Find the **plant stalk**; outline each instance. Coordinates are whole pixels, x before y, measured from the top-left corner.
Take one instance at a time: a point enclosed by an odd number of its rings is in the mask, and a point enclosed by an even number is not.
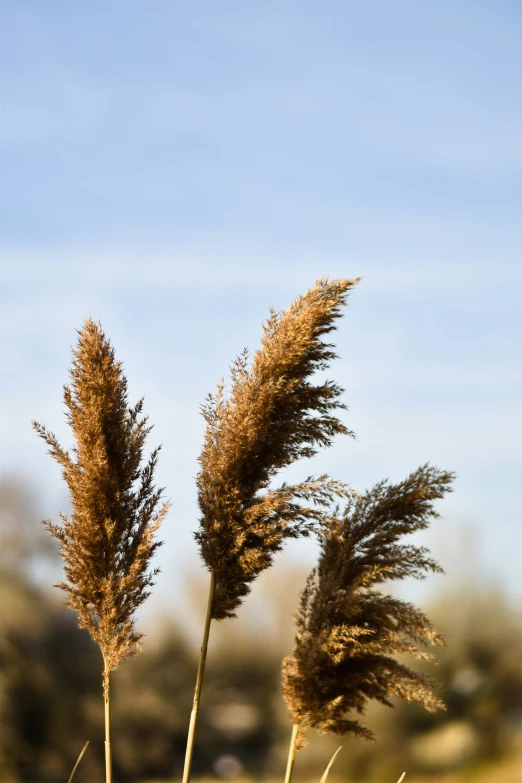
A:
[[[299,724],[293,724],[293,727],[289,750],[285,778],[284,783],[290,783],[294,765],[297,748],[296,749],[297,738],[299,730]]]
[[[103,682],[104,698],[105,730],[105,757],[106,783],[112,783],[112,767],[111,744],[110,709],[110,672],[107,668],[104,651],[102,651],[104,662]]]
[[[215,589],[215,573],[213,568],[210,573],[210,582],[206,616],[202,643],[192,709],[190,720],[187,742],[183,776],[183,783],[189,783],[190,779],[196,724],[198,714],[200,697],[203,680],[206,661],[209,635]]]
[[[326,783],[327,778],[331,768],[338,754],[342,748],[342,746],[340,746],[335,752],[330,760],[320,781],[320,783]],[[399,783],[401,783],[400,780]]]
[[[81,751],[73,768],[71,774],[69,778],[68,783],[72,783],[73,778],[82,758],[86,751],[89,744],[89,740],[87,740]]]

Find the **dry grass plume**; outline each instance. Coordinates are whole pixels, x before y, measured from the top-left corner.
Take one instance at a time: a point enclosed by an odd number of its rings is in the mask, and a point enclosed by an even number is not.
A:
[[[62,523],[58,525],[45,521],[46,529],[60,542],[60,552],[65,565],[66,580],[56,585],[67,593],[67,605],[78,613],[79,626],[86,629],[101,648],[105,664],[104,681],[107,689],[109,675],[124,659],[137,653],[141,636],[134,628],[134,613],[148,596],[155,572],[149,569],[150,560],[160,543],[154,538],[169,505],[161,502],[162,490],[154,487],[153,480],[159,449],[154,450],[147,464],[141,465],[145,440],[151,428],[142,413],[143,399],[133,407],[128,407],[126,378],[100,325],[88,319],[81,329],[70,372],[71,385],[63,387],[67,421],[73,432],[75,444],[70,453],[61,447],[54,434],[36,422],[32,425],[49,446],[49,452],[60,465],[71,495],[72,511],[71,516],[61,515]]]
[[[432,692],[432,683],[427,676],[408,667],[393,657],[398,654],[409,654],[418,658],[431,658],[418,646],[442,644],[442,639],[422,612],[406,601],[390,596],[377,589],[383,582],[411,576],[422,579],[427,572],[441,570],[425,548],[401,543],[401,537],[427,527],[431,518],[438,516],[432,504],[449,490],[454,475],[425,464],[396,486],[383,481],[361,496],[350,499],[343,515],[339,517],[340,529],[324,539],[318,565],[308,579],[296,617],[297,633],[293,649],[283,663],[283,692],[294,726],[300,725],[296,746],[302,747],[307,729],[311,727],[340,735],[353,734],[372,739],[374,734],[357,720],[369,699],[375,699],[391,707],[390,697],[395,696],[417,702],[430,711],[442,707],[442,703]]]
[[[261,344],[250,365],[246,351],[233,363],[231,393],[227,399],[221,382],[215,397],[209,396],[203,412],[207,425],[197,481],[199,503],[201,511],[200,527],[196,535],[204,562],[215,574],[216,584],[212,613],[214,620],[233,616],[257,575],[271,564],[273,555],[281,549],[285,539],[306,535],[313,529],[328,523],[325,510],[335,496],[347,496],[349,491],[346,485],[323,476],[308,479],[300,484],[270,488],[269,484],[278,472],[300,458],[313,456],[319,447],[328,447],[337,434],[352,434],[334,414],[347,406],[340,402],[341,387],[331,381],[315,384],[309,379],[316,371],[325,369],[336,356],[331,345],[322,339],[333,330],[348,295],[357,280],[321,280],[283,312],[272,312],[264,328]]]

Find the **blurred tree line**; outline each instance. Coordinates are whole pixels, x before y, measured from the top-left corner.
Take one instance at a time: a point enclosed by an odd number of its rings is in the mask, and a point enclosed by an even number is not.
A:
[[[0,478],[0,780],[4,783],[56,783],[66,781],[86,739],[91,741],[74,780],[78,783],[95,783],[103,778],[103,705],[100,696],[100,655],[87,633],[77,628],[75,615],[64,608],[62,594],[43,585],[42,575],[56,573],[57,554],[41,524],[36,501],[21,478]],[[429,609],[429,615],[447,638],[447,647],[437,653],[440,666],[427,668],[439,683],[448,710],[431,715],[414,706],[398,702],[394,711],[376,706],[367,719],[379,734],[377,743],[315,736],[298,757],[294,777],[318,780],[333,749],[342,744],[344,749],[336,761],[335,775],[353,780],[396,780],[403,769],[428,775],[455,770],[470,772],[496,760],[522,754],[522,626],[520,613],[493,591],[468,583],[439,598]],[[194,763],[194,776],[282,778],[290,729],[280,693],[280,667],[292,636],[291,607],[306,575],[289,574],[290,590],[275,570],[265,602],[274,617],[272,625],[259,623],[252,606],[235,621],[222,624],[209,657]],[[174,619],[165,623],[153,639],[145,638],[144,652],[130,661],[114,676],[113,728],[115,779],[122,783],[180,779],[197,662],[197,648],[181,631]]]

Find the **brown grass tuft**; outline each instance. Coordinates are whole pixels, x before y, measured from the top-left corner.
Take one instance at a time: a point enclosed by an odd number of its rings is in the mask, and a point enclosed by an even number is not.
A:
[[[335,496],[350,495],[346,486],[323,475],[292,486],[285,484],[276,489],[269,489],[269,483],[278,471],[302,457],[310,457],[322,446],[329,446],[336,434],[351,434],[335,415],[336,410],[346,408],[339,400],[342,389],[330,380],[316,385],[309,381],[313,372],[327,368],[335,355],[331,345],[321,339],[333,330],[341,308],[356,280],[322,280],[280,314],[274,310],[265,326],[261,345],[250,366],[246,350],[233,364],[231,398],[225,399],[223,382],[219,386],[215,398],[210,395],[203,410],[207,426],[197,482],[201,513],[200,528],[196,535],[204,562],[216,575],[216,585],[212,617],[218,619],[233,616],[257,575],[271,564],[273,555],[281,549],[286,538],[308,535],[311,530],[327,522],[325,510]]]
[[[154,487],[153,480],[159,449],[154,450],[147,465],[141,466],[144,442],[151,429],[142,413],[143,399],[132,408],[128,407],[126,378],[100,325],[88,319],[79,333],[78,345],[73,351],[70,387],[63,387],[68,421],[76,441],[71,454],[62,448],[53,434],[35,421],[32,425],[49,446],[49,452],[61,466],[71,495],[72,513],[70,517],[62,514],[62,525],[45,522],[46,528],[59,542],[67,580],[56,585],[67,593],[67,605],[78,613],[80,627],[87,629],[101,649],[105,663],[104,682],[107,692],[109,675],[125,658],[138,653],[141,634],[135,631],[133,615],[147,597],[156,571],[148,571],[151,558],[161,543],[153,539],[168,508],[166,503],[160,505],[162,490]]]
[[[442,571],[425,548],[399,543],[401,536],[426,528],[431,518],[438,516],[432,503],[449,491],[453,475],[425,464],[397,486],[382,482],[363,495],[349,501],[338,530],[324,538],[318,567],[312,571],[301,597],[300,609],[296,616],[297,633],[293,649],[283,663],[283,693],[294,724],[301,727],[296,747],[303,747],[308,727],[341,735],[350,733],[372,739],[373,733],[353,717],[353,713],[362,714],[368,700],[375,699],[391,707],[390,697],[395,696],[417,702],[430,711],[444,706],[433,694],[430,678],[396,661],[393,655],[406,653],[425,660],[432,657],[418,650],[418,645],[434,645],[444,643],[425,615],[409,603],[381,592],[375,588],[386,580],[411,576],[422,579],[428,571]]]

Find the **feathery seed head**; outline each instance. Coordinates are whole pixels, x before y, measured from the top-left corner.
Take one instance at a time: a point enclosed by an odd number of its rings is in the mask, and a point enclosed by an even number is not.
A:
[[[417,645],[443,644],[442,639],[422,612],[407,602],[382,593],[376,587],[386,580],[412,576],[422,579],[428,571],[442,571],[424,548],[399,543],[401,536],[427,527],[431,518],[438,516],[433,507],[433,502],[448,492],[454,475],[425,464],[397,486],[382,482],[361,496],[350,499],[338,529],[332,531],[324,538],[318,566],[312,573],[301,596],[300,609],[296,616],[297,632],[293,649],[283,664],[283,693],[294,724],[301,724],[298,746],[303,747],[307,728],[314,727],[323,732],[350,733],[372,739],[372,732],[353,718],[353,713],[363,713],[366,702],[373,698],[390,706],[390,697],[394,695],[417,702],[430,711],[444,706],[432,693],[430,678],[399,663],[392,655],[405,652],[418,658],[431,659],[429,655],[419,651]]]
[[[325,369],[335,357],[333,346],[321,339],[331,332],[349,293],[358,280],[321,280],[281,314],[274,311],[264,326],[261,344],[250,365],[246,351],[233,363],[231,395],[225,399],[224,384],[220,384],[214,398],[211,394],[202,410],[207,426],[197,483],[201,513],[200,528],[196,535],[204,562],[216,573],[216,589],[212,617],[219,619],[232,616],[250,589],[250,584],[262,570],[270,565],[274,554],[281,549],[285,538],[306,535],[313,529],[330,523],[324,508],[333,498],[350,494],[347,487],[324,476],[293,486],[284,485],[277,489],[268,489],[269,483],[278,471],[300,458],[313,456],[320,446],[330,446],[336,434],[351,434],[334,413],[346,407],[339,400],[342,389],[331,381],[315,385],[309,380],[315,371]],[[302,506],[297,500],[311,501],[312,506]]]
[[[127,383],[122,367],[100,325],[88,319],[79,333],[79,341],[73,352],[70,387],[63,387],[67,421],[73,432],[75,443],[72,454],[62,448],[53,434],[35,421],[32,425],[49,446],[49,452],[60,465],[71,495],[72,511],[70,518],[62,514],[62,525],[45,522],[47,529],[59,542],[67,580],[57,585],[67,593],[67,605],[78,613],[80,627],[86,628],[102,650],[105,662],[105,677],[126,658],[138,653],[141,635],[135,631],[133,614],[146,598],[156,572],[148,570],[151,557],[160,545],[155,539],[155,534],[168,510],[168,503],[161,503],[162,490],[154,487],[153,480],[159,449],[154,450],[146,466],[141,465],[144,442],[151,429],[142,415],[143,399],[130,409],[127,400]]]

